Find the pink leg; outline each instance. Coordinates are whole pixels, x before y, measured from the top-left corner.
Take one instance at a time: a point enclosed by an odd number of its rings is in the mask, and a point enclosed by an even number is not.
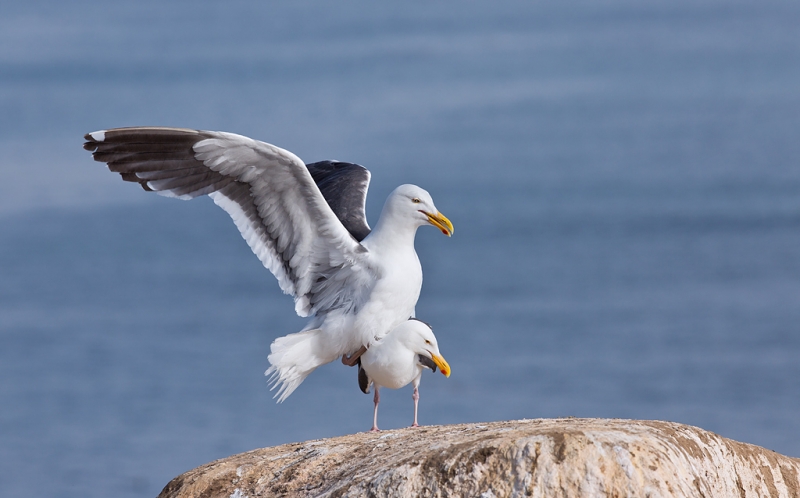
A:
[[[418,389],[419,388],[415,387],[412,396],[413,401],[414,399],[414,421],[411,427],[419,427],[417,416],[418,409],[419,395]]]
[[[379,393],[379,389],[377,385],[373,384],[374,389],[375,389],[373,401],[374,401],[374,411],[373,424],[372,428],[370,432],[379,432],[379,429],[377,425],[378,408],[380,397]]]

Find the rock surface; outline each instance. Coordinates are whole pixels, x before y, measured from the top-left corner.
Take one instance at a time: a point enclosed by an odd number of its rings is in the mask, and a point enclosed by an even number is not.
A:
[[[521,496],[552,497],[602,496],[667,497],[800,497],[800,461],[753,445],[736,442],[698,428],[670,422],[568,418],[437,426],[359,434],[255,450],[212,462],[173,479],[160,494],[160,498],[199,497],[325,496],[334,497],[411,496],[462,496],[491,497]]]

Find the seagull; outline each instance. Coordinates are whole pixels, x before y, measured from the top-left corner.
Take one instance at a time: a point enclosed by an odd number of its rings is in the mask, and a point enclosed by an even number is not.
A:
[[[411,427],[419,427],[418,418],[419,386],[423,369],[428,368],[435,372],[438,367],[446,377],[450,377],[450,367],[439,351],[437,340],[429,324],[414,318],[400,324],[381,339],[375,342],[361,355],[358,376],[359,386],[366,395],[370,390],[370,385],[374,386],[374,408],[372,432],[380,431],[377,425],[378,406],[380,399],[379,388],[384,387],[398,389],[412,383],[414,387],[412,398],[414,402],[414,419]]]
[[[279,403],[284,401],[314,369],[341,356],[344,364],[354,364],[365,350],[414,314],[422,283],[422,269],[413,244],[418,227],[430,224],[451,237],[454,225],[437,210],[429,193],[416,185],[400,185],[389,195],[374,230],[366,222],[365,203],[370,177],[369,170],[354,164],[329,161],[307,165],[293,153],[273,145],[233,133],[164,127],[133,127],[97,131],[85,135],[84,148],[124,180],[139,183],[146,191],[186,200],[206,194],[230,215],[246,242],[265,267],[276,277],[283,292],[293,296],[297,315],[311,319],[303,330],[273,340],[267,372]]]

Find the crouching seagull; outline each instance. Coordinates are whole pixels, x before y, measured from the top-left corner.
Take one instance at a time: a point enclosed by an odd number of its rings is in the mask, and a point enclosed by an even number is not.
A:
[[[379,431],[377,420],[380,397],[379,391],[380,387],[398,389],[413,382],[414,419],[411,427],[419,427],[418,418],[419,386],[423,369],[428,368],[435,372],[438,367],[446,377],[450,377],[450,366],[440,353],[437,341],[430,326],[426,323],[416,319],[411,319],[400,324],[381,339],[371,344],[367,350],[361,355],[358,376],[359,386],[364,393],[369,394],[371,384],[374,388],[374,407],[372,432]]]

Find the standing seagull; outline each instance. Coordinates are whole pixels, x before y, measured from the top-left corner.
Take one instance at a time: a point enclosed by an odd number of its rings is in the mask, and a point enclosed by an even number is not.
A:
[[[267,374],[272,374],[279,403],[286,399],[314,369],[341,356],[362,353],[366,347],[412,316],[422,285],[422,270],[413,244],[417,228],[430,223],[449,236],[454,232],[451,222],[436,209],[428,192],[414,185],[401,185],[389,195],[375,229],[370,232],[363,212],[370,175],[366,169],[357,181],[341,181],[325,172],[327,163],[306,166],[296,155],[273,145],[231,133],[160,127],[135,127],[99,131],[87,134],[84,148],[92,152],[95,160],[107,163],[110,170],[121,174],[123,180],[141,183],[142,188],[165,196],[188,199],[207,194],[230,215],[246,242],[267,269],[275,275],[283,292],[294,296],[297,315],[312,318],[303,331],[278,338],[272,343]],[[325,196],[311,174],[318,173],[321,186],[328,179]],[[358,208],[349,211],[345,208],[353,206],[353,195],[360,201]],[[360,228],[359,236],[352,233],[353,227]],[[346,363],[354,363],[357,358],[351,356]]]
[[[419,427],[418,418],[419,386],[423,369],[428,368],[435,372],[437,366],[446,377],[450,377],[450,367],[439,351],[438,344],[431,327],[426,323],[416,319],[410,319],[394,328],[381,339],[370,345],[369,349],[361,355],[358,376],[359,386],[364,393],[368,394],[370,383],[374,388],[374,407],[372,432],[380,431],[377,425],[378,406],[380,399],[379,388],[384,387],[398,389],[413,382],[414,417],[412,427]]]

